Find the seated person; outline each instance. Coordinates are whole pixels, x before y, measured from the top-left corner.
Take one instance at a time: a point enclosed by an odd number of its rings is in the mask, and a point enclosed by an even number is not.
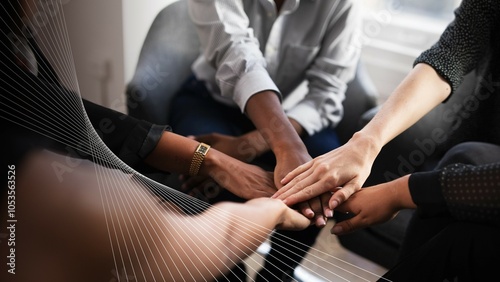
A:
[[[258,0],[237,1],[231,0],[214,0],[208,1],[188,0],[189,13],[198,33],[201,45],[201,54],[192,66],[193,75],[172,101],[170,121],[173,127],[182,135],[191,135],[238,159],[259,164],[274,171],[276,187],[281,188],[280,180],[291,170],[317,156],[336,148],[340,143],[335,128],[343,116],[343,102],[348,82],[354,77],[360,53],[359,27],[362,20],[358,1]],[[271,249],[256,281],[288,281],[293,279],[293,273],[318,236],[320,229],[313,226],[302,232],[276,232],[271,241]],[[326,218],[334,214],[326,205],[322,208],[320,197],[298,204],[305,215],[314,219],[317,227],[326,226]],[[307,82],[307,93],[288,109],[284,109],[281,102],[292,94],[303,81]],[[228,194],[210,199],[212,203],[222,200],[240,201],[237,197]],[[240,281],[247,275],[242,271],[239,275],[229,281]],[[293,248],[284,248],[284,241]]]
[[[338,207],[337,211],[353,213],[353,217],[339,223],[331,229],[333,234],[342,235],[361,228],[391,220],[401,209],[418,209],[410,223],[401,250],[399,262],[382,277],[380,281],[447,281],[485,281],[496,275],[496,264],[500,259],[500,244],[497,239],[500,235],[500,159],[500,146],[481,142],[467,142],[454,147],[447,152],[434,171],[416,173],[399,178],[390,182],[364,188],[354,194],[344,203]]]
[[[197,280],[214,278],[254,250],[276,226],[294,229],[305,229],[311,222],[278,201],[268,199],[258,199],[242,204],[221,204],[197,216],[182,216],[169,210],[150,193],[164,190],[163,195],[172,195],[173,191],[144,178],[129,166],[140,167],[147,165],[162,171],[197,174],[213,177],[221,186],[242,197],[249,199],[269,195],[275,191],[272,174],[229,157],[210,148],[203,159],[192,166],[193,154],[199,143],[171,132],[164,126],[154,125],[102,107],[82,99],[62,86],[50,66],[21,20],[23,10],[21,1],[9,0],[0,3],[0,10],[2,21],[0,36],[2,47],[0,54],[0,123],[5,139],[1,150],[3,170],[18,172],[14,186],[6,182],[2,190],[2,210],[7,211],[7,201],[16,195],[17,244],[14,274],[2,271],[1,281],[31,281],[38,280],[61,281],[109,281],[111,274],[133,275],[136,280],[166,279],[177,280],[187,277]],[[188,238],[187,233],[194,235],[188,244],[170,244]],[[203,224],[214,227],[217,232],[207,232],[199,227]],[[10,248],[5,240],[1,243],[2,253],[10,252]],[[193,270],[178,266],[187,264],[187,259]],[[102,140],[97,134],[94,127],[102,133]],[[4,266],[8,261],[6,256],[2,256]],[[91,165],[85,159],[95,163]]]
[[[446,29],[437,43],[423,53],[416,59],[414,67],[369,123],[352,137],[350,141],[339,149],[329,152],[298,168],[283,179],[284,186],[273,197],[284,200],[289,206],[328,191],[334,192],[328,207],[354,213],[354,218],[337,224],[332,230],[335,234],[342,234],[346,232],[390,219],[401,208],[417,208],[406,234],[398,265],[387,274],[386,278],[395,281],[484,281],[496,276],[496,263],[499,259],[499,214],[500,200],[497,194],[499,185],[500,139],[499,91],[500,71],[500,22],[497,17],[500,12],[500,1],[482,1],[463,0],[455,13],[455,19]],[[452,148],[441,161],[435,171],[415,174],[373,187],[361,188],[369,173],[374,160],[384,145],[416,122],[438,104],[446,101],[458,89],[465,75],[473,71],[477,74],[476,85],[470,95],[454,108],[458,115],[452,119],[455,127],[462,126],[461,130],[447,133],[450,142],[455,142],[454,137],[465,132],[466,136],[457,140],[469,140]]]
[[[1,51],[0,79],[2,86],[0,94],[0,102],[3,106],[0,122],[5,134],[9,136],[5,141],[3,148],[5,152],[3,160],[12,164],[21,159],[26,152],[38,148],[48,148],[60,152],[71,153],[74,157],[85,158],[96,158],[108,163],[110,155],[109,149],[119,157],[112,161],[123,162],[139,171],[149,171],[153,168],[164,172],[189,173],[194,153],[199,143],[171,132],[168,126],[152,124],[103,107],[81,98],[61,85],[53,69],[40,50],[30,32],[21,20],[13,17],[29,10],[20,8],[22,2],[11,0],[1,4],[2,19],[11,19],[2,28],[0,36],[5,48]],[[221,186],[246,199],[271,195],[275,190],[272,174],[261,169],[230,157],[214,149],[209,149],[197,173],[214,178]],[[101,138],[94,133],[99,132]],[[84,117],[88,116],[90,122]]]

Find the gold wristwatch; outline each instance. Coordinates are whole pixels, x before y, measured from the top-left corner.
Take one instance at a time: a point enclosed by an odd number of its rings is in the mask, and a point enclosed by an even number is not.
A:
[[[190,167],[189,172],[191,176],[196,176],[198,173],[202,163],[204,159],[210,148],[210,146],[204,143],[200,143],[197,147],[194,153],[192,161]]]

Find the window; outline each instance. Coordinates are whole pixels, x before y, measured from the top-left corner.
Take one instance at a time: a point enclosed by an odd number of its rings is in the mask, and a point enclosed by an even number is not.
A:
[[[416,57],[435,43],[445,28],[455,18],[453,13],[460,3],[461,0],[363,0],[362,5],[364,17],[362,33],[363,37],[362,44],[363,44],[362,59],[374,83],[380,94],[380,102],[384,101],[410,70]]]
[[[411,13],[433,18],[448,20],[452,20],[452,14],[453,10],[457,7],[460,1],[456,0],[442,0],[438,1],[432,0],[399,0],[399,2],[401,9],[404,13]],[[394,2],[394,0],[385,0],[382,2]]]

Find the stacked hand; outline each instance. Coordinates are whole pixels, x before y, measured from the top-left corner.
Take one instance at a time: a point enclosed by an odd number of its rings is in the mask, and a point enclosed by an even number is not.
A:
[[[353,194],[361,189],[370,172],[371,166],[375,158],[376,154],[371,154],[358,149],[367,147],[362,146],[358,140],[354,140],[336,149],[318,157],[298,167],[285,176],[281,181],[284,186],[272,197],[283,200],[288,205],[292,205],[326,193],[333,193],[327,205],[330,209],[334,209],[349,198]]]

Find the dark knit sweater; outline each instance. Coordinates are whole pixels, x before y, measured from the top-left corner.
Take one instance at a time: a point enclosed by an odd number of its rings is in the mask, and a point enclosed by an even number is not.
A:
[[[455,19],[446,29],[437,43],[428,50],[424,52],[415,60],[415,64],[424,63],[429,65],[450,84],[452,91],[451,95],[456,92],[466,74],[475,71],[477,78],[477,83],[474,91],[469,98],[470,103],[462,103],[462,110],[467,112],[468,118],[464,124],[467,128],[461,132],[469,135],[461,139],[487,142],[495,144],[500,144],[500,70],[500,1],[470,0],[464,0],[455,12]],[[423,214],[433,215],[440,214],[448,214],[459,220],[482,222],[500,225],[500,159],[498,163],[479,166],[456,164],[448,166],[443,169],[430,172],[422,172],[413,174],[409,179],[410,191],[413,199]]]

